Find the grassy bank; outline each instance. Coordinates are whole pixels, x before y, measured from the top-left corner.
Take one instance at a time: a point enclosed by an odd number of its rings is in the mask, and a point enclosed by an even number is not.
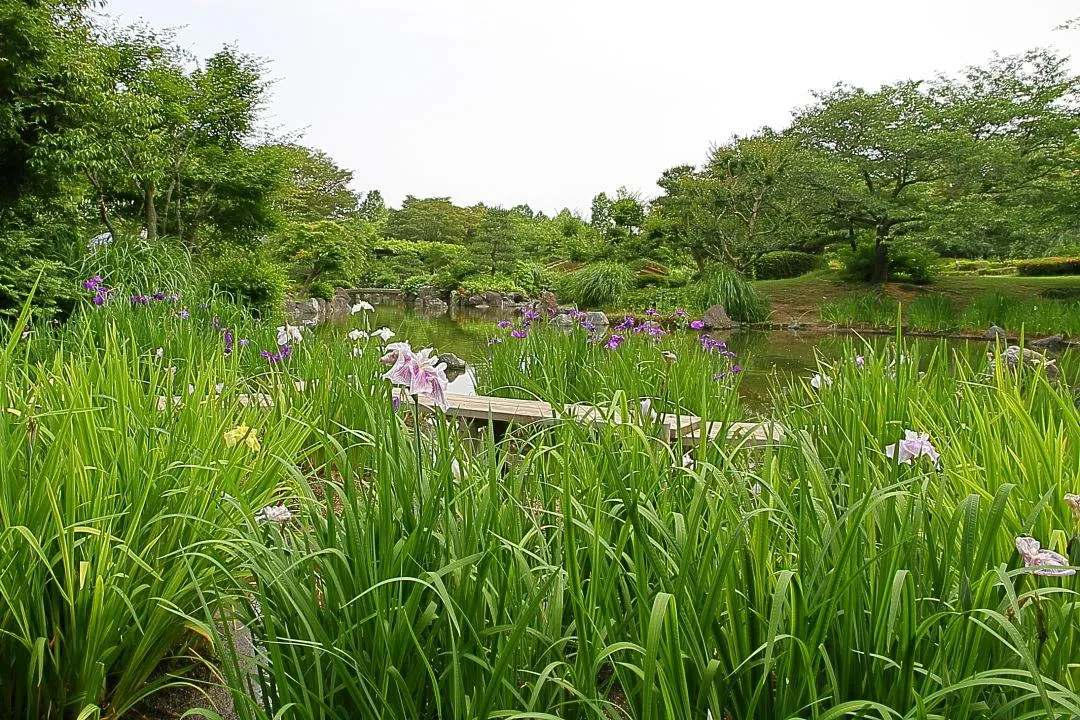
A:
[[[1080,277],[1018,277],[942,276],[925,286],[890,283],[880,287],[843,281],[830,270],[792,279],[754,282],[754,287],[770,302],[773,322],[836,325],[847,327],[891,328],[897,324],[897,307],[902,309],[904,326],[914,330],[942,332],[957,331],[981,332],[995,323],[1011,333],[1019,333],[1022,327],[1029,333],[1080,335]]]

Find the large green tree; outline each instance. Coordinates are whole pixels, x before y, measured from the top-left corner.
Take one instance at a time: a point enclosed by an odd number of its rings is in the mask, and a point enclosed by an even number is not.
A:
[[[654,201],[649,234],[663,239],[691,257],[702,271],[715,262],[743,270],[764,253],[796,244],[806,235],[812,199],[804,180],[805,165],[809,158],[802,150],[796,137],[778,134],[766,129],[751,137],[736,137],[714,149],[707,164],[700,171],[688,165],[667,170],[657,182],[665,193]]]
[[[391,210],[384,231],[387,237],[404,240],[437,242],[462,244],[472,237],[483,216],[483,209],[465,208],[453,204],[449,198],[418,198],[410,195],[405,198],[400,209]]]
[[[360,210],[360,201],[357,195],[350,187],[353,177],[352,172],[342,168],[325,152],[290,143],[268,146],[267,151],[277,155],[285,168],[286,180],[280,187],[274,202],[279,211],[287,218],[306,221],[331,220],[348,220],[358,215]]]
[[[63,143],[82,126],[93,97],[91,90],[100,76],[93,57],[93,29],[86,16],[86,2],[58,0],[10,0],[0,3],[0,315],[16,315],[37,282],[36,303],[50,311],[70,307],[74,296],[68,266],[76,247],[83,183],[64,170]]]

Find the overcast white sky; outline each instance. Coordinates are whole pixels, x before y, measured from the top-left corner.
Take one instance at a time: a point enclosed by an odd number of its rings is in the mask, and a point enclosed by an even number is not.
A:
[[[229,43],[268,60],[274,85],[270,123],[281,130],[302,131],[304,143],[324,150],[355,173],[356,189],[379,188],[393,205],[407,195],[452,197],[456,203],[519,204],[553,212],[565,206],[587,212],[592,195],[624,185],[653,197],[660,171],[677,164],[701,162],[711,144],[764,125],[785,126],[792,109],[809,101],[809,91],[844,81],[868,87],[981,63],[995,51],[1008,54],[1047,44],[1080,58],[1080,31],[1053,31],[1054,26],[1080,14],[1077,0],[911,0],[885,3],[878,0],[542,0],[109,0],[108,12],[126,23],[144,19],[155,27],[176,27],[181,44],[203,57]]]

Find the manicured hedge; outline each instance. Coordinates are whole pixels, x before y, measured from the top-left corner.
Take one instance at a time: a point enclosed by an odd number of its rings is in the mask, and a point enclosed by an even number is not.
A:
[[[766,253],[756,260],[752,267],[754,277],[759,280],[774,279],[782,279],[798,277],[822,266],[822,257],[803,252],[785,250]]]
[[[1080,275],[1080,257],[1048,257],[1021,261],[1017,262],[1018,273],[1023,276],[1047,276]]]

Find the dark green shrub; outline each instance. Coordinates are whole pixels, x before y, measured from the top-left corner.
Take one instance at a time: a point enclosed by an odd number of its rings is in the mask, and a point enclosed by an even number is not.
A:
[[[768,318],[769,308],[767,301],[760,296],[750,282],[734,269],[723,265],[718,265],[708,271],[702,279],[689,289],[688,297],[692,299],[696,310],[703,310],[715,304],[721,304],[733,320],[749,323],[762,322]]]
[[[558,292],[559,296],[576,302],[584,307],[611,307],[628,291],[634,288],[636,279],[633,271],[625,265],[611,262],[602,262],[586,266],[562,278],[558,284]]]
[[[1023,276],[1052,276],[1075,275],[1080,274],[1080,257],[1050,257],[1018,261],[1017,265],[1018,273]]]
[[[917,242],[902,241],[889,243],[888,253],[888,280],[906,281],[916,284],[929,283],[934,275],[937,255],[933,250]],[[873,243],[860,243],[855,250],[845,246],[839,252],[839,258],[844,267],[844,275],[846,279],[857,281],[870,281],[873,276],[875,257],[875,247]]]
[[[333,299],[336,290],[333,284],[322,280],[311,283],[308,289],[308,295],[312,298],[317,298],[325,301],[329,301]]]
[[[25,228],[4,213],[0,213],[0,316],[17,317],[21,312],[33,288],[32,313],[36,318],[49,318],[69,315],[81,293],[81,278],[72,270],[70,258],[78,252],[75,248],[78,241],[70,227],[60,222],[51,222],[51,216],[44,216],[40,225]]]
[[[554,284],[553,274],[543,265],[534,261],[519,261],[516,267],[512,278],[516,285],[522,288],[527,294],[535,296],[540,292],[551,288]]]
[[[233,254],[221,257],[212,262],[210,268],[210,283],[215,290],[228,294],[237,302],[246,304],[263,316],[273,315],[281,310],[287,282],[286,273],[283,267],[257,254],[238,251]]]
[[[798,277],[821,267],[823,262],[821,256],[803,252],[786,250],[767,253],[758,258],[751,266],[751,270],[755,278],[760,280],[777,279],[784,279]]]
[[[514,279],[502,274],[484,274],[470,277],[463,280],[460,285],[460,289],[467,295],[475,295],[490,291],[505,293],[515,292],[524,293],[524,289],[517,284]]]
[[[416,295],[420,288],[429,286],[434,287],[435,280],[434,275],[424,274],[413,275],[405,279],[400,285],[400,289],[407,295]]]

